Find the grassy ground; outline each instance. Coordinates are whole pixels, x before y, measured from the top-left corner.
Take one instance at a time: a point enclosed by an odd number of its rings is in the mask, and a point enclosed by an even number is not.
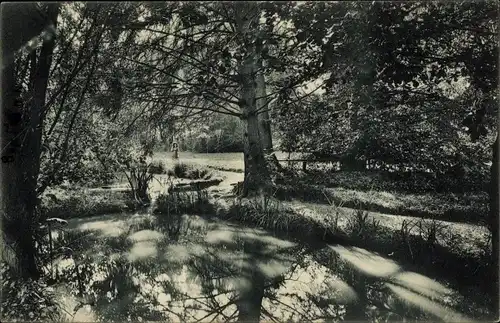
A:
[[[460,193],[429,193],[413,194],[398,192],[354,190],[340,187],[334,188],[328,188],[321,186],[295,183],[281,186],[276,192],[275,196],[281,199],[299,199],[305,201],[319,203],[333,203],[347,207],[401,216],[410,216],[484,225],[487,216],[488,204],[488,195],[483,192]]]
[[[249,289],[256,290],[265,285],[261,307],[262,319],[282,321],[306,321],[320,319],[381,321],[391,319],[440,320],[458,322],[484,318],[488,313],[477,289],[465,291],[457,288],[457,282],[424,270],[421,263],[413,264],[399,254],[388,255],[371,251],[375,240],[366,240],[364,247],[356,244],[336,243],[327,237],[343,236],[359,243],[361,239],[354,235],[352,223],[347,218],[351,210],[339,209],[345,213],[335,234],[323,235],[329,224],[319,218],[338,209],[308,204],[288,203],[273,199],[261,199],[238,201],[220,199],[212,205],[209,195],[196,193],[187,199],[159,200],[156,216],[142,213],[102,216],[70,220],[66,234],[57,238],[57,246],[71,246],[78,261],[84,287],[83,296],[76,295],[79,288],[76,278],[70,275],[75,269],[75,261],[60,259],[57,267],[72,292],[66,303],[67,308],[76,308],[74,318],[79,321],[112,320],[226,320],[235,319],[241,303],[237,301]],[[92,303],[86,310],[77,308],[78,303]],[[373,231],[370,239],[384,235]],[[228,222],[217,220],[214,216],[225,218]],[[185,215],[194,212],[202,216]],[[382,226],[397,229],[390,225]]]
[[[108,271],[99,281],[112,281],[164,272],[169,268],[189,268],[196,271],[195,285],[201,284],[202,293],[194,295],[186,291],[163,291],[171,299],[182,294],[176,301],[207,297],[214,289],[221,290],[221,285],[213,286],[213,277],[203,278],[208,273],[228,274],[214,264],[238,258],[238,265],[245,258],[249,265],[259,261],[251,251],[278,239],[280,244],[292,243],[300,249],[287,250],[284,254],[293,256],[284,267],[263,265],[262,273],[279,269],[274,279],[288,273],[293,278],[295,265],[303,270],[299,280],[301,286],[312,286],[313,282],[302,278],[315,272],[326,277],[323,281],[329,288],[339,279],[349,287],[343,293],[368,296],[369,304],[335,300],[344,307],[332,309],[303,307],[297,313],[279,304],[312,301],[313,295],[322,293],[319,285],[310,291],[310,297],[290,298],[289,287],[268,290],[273,297],[264,300],[263,309],[270,315],[279,313],[279,319],[310,320],[316,315],[345,320],[378,320],[410,318],[424,320],[466,321],[487,317],[489,305],[484,296],[491,274],[488,268],[488,232],[485,226],[459,223],[460,217],[450,209],[461,210],[471,220],[471,214],[484,206],[485,196],[480,194],[414,194],[341,188],[328,188],[308,184],[282,185],[275,198],[260,198],[238,201],[228,197],[232,183],[243,180],[243,173],[219,171],[224,181],[207,192],[187,193],[183,192],[160,196],[155,205],[156,215],[124,213],[91,218],[82,218],[86,216],[125,210],[127,200],[121,192],[78,190],[70,192],[51,192],[43,198],[47,215],[65,218],[68,210],[80,219],[70,219],[69,232],[73,232],[61,245],[73,236],[86,242],[75,250],[87,264],[88,270],[97,272]],[[181,310],[164,316],[173,307],[167,302],[158,308],[150,298],[139,304],[123,296],[116,295],[106,302],[96,290],[93,297],[101,297],[101,303],[89,319],[94,320],[96,316],[117,319],[179,319],[186,305],[178,305]],[[226,169],[237,166],[238,154],[192,154],[190,158],[181,158],[182,162]],[[239,244],[242,238],[233,235],[234,225],[253,236],[258,236],[260,242],[248,249]],[[193,314],[192,318],[209,314],[224,319],[234,314],[208,307]],[[361,317],[351,313],[363,311],[362,306],[376,308],[371,317]],[[194,225],[186,225],[185,213],[194,213],[204,218],[195,217]],[[210,261],[201,267],[198,261],[202,255],[210,255]],[[206,249],[213,237],[218,241],[217,249]],[[163,193],[163,186],[154,184],[155,195]],[[178,270],[169,274],[172,280],[175,275],[189,275]],[[129,270],[129,274],[120,272],[116,266]],[[214,215],[229,222],[216,222]],[[133,285],[159,284],[152,281]],[[308,265],[298,259],[310,259]],[[455,220],[451,222],[440,221],[449,218]]]
[[[318,170],[309,173],[301,174],[291,180],[292,185],[288,187],[280,194],[281,198],[298,198],[306,201],[326,203],[331,202],[353,208],[361,208],[369,211],[397,215],[430,218],[458,222],[477,224],[483,224],[487,212],[488,194],[482,191],[459,193],[439,193],[433,192],[411,193],[400,190],[402,185],[397,181],[389,179],[375,172],[347,172],[323,173],[323,176],[318,176]],[[199,153],[181,152],[179,161],[189,163],[198,164],[221,170],[243,172],[243,165],[242,153],[201,154]],[[154,158],[168,164],[173,162],[171,153],[157,152]],[[281,152],[276,152],[278,159],[286,159],[289,154]],[[316,179],[322,178],[321,183]],[[328,185],[319,185],[324,182]]]

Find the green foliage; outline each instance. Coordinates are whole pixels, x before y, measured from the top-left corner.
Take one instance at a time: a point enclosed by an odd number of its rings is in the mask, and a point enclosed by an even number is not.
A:
[[[440,6],[430,3],[402,3],[363,2],[332,5],[302,5],[298,11],[316,22],[311,26],[308,18],[292,16],[296,28],[303,28],[302,39],[321,46],[323,51],[322,64],[332,74],[327,81],[327,95],[313,96],[293,103],[294,96],[290,94],[275,110],[274,123],[282,140],[282,149],[289,151],[301,151],[339,157],[348,156],[362,160],[376,160],[384,167],[397,167],[414,171],[429,171],[438,177],[451,172],[458,182],[469,182],[471,178],[481,177],[489,171],[485,163],[491,159],[491,144],[494,140],[496,105],[492,99],[497,96],[497,50],[495,32],[498,9],[491,1],[478,4],[458,2]],[[333,17],[340,14],[342,23],[331,31],[330,41],[320,44],[328,24],[328,18],[319,19],[326,11]],[[485,66],[491,67],[484,78],[479,70]],[[450,188],[449,182],[436,185],[441,189]]]

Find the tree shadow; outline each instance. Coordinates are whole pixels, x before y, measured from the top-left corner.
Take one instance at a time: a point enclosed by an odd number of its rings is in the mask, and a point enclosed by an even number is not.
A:
[[[101,235],[83,250],[79,265],[80,279],[84,279],[84,292],[97,320],[106,321],[144,320],[203,321],[298,321],[377,320],[400,321],[404,319],[424,320],[467,321],[471,319],[460,312],[466,300],[460,298],[451,288],[420,274],[407,271],[397,262],[361,248],[335,245],[305,245],[275,236],[263,230],[231,224],[223,221],[192,216],[183,216],[155,222],[155,229],[149,228],[151,224],[134,226],[137,231],[114,237]],[[72,279],[67,281],[75,291],[81,287]],[[100,252],[105,256],[95,257]]]

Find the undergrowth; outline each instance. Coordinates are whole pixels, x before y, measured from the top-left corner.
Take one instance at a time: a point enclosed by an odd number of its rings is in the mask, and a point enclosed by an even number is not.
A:
[[[63,322],[62,310],[58,304],[56,295],[53,288],[47,285],[47,282],[42,279],[38,280],[23,280],[15,278],[10,272],[6,263],[0,262],[0,269],[2,284],[2,292],[0,313],[3,321],[19,322],[38,321],[42,321]]]
[[[214,207],[210,202],[208,192],[204,190],[198,191],[174,191],[167,194],[162,194],[158,196],[156,203],[155,213],[169,216],[173,214],[182,214],[186,213],[191,214],[209,214],[214,212]]]
[[[466,193],[462,194],[444,193],[406,194],[373,190],[369,192],[340,188],[330,188],[320,185],[313,185],[298,181],[293,184],[278,185],[275,196],[282,200],[290,200],[297,199],[306,202],[322,203],[329,204],[333,202],[351,208],[359,208],[368,211],[388,214],[427,218],[442,220],[479,224],[484,224],[487,213],[487,194],[479,193]]]
[[[102,191],[91,193],[84,190],[60,190],[54,189],[46,192],[41,198],[40,211],[43,218],[49,218],[53,217],[65,219],[74,218],[78,218],[120,212],[126,209],[129,198],[126,193],[122,192],[108,191]]]
[[[193,180],[202,179],[207,180],[213,177],[212,171],[207,167],[202,166],[194,164],[182,163],[184,162],[179,162],[174,165],[173,169],[171,169],[166,173],[170,176],[174,176],[178,178],[195,179]]]

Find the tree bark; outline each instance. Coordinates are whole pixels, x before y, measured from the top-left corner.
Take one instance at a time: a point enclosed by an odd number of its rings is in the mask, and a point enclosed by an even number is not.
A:
[[[12,122],[5,127],[3,133],[3,148],[9,147],[12,155],[11,163],[2,163],[3,176],[2,180],[4,184],[2,195],[3,226],[4,236],[8,243],[12,243],[17,257],[17,264],[12,264],[18,275],[25,278],[37,278],[39,274],[36,261],[36,252],[34,236],[34,232],[37,221],[36,215],[37,197],[36,190],[39,171],[43,121],[47,84],[55,40],[53,36],[42,45],[38,59],[34,55],[31,78],[32,82],[30,90],[32,94],[30,103],[22,103],[16,90],[15,68],[12,63],[4,67],[3,76],[4,99],[3,104],[4,114],[18,116],[19,122],[14,127]],[[47,19],[56,26],[59,4],[49,4],[48,8]]]
[[[247,196],[262,189],[267,187],[271,182],[270,174],[267,168],[266,161],[260,138],[256,96],[257,90],[256,74],[257,70],[257,56],[254,49],[245,50],[239,69],[239,78],[242,86],[240,105],[243,121],[246,125],[246,130],[244,134],[244,158],[245,172],[243,186],[243,196]],[[257,16],[251,14],[243,15],[243,12],[248,10],[237,11],[236,20],[237,29],[243,43],[251,43],[250,28],[251,21],[247,20],[247,16]],[[251,9],[256,10],[257,6],[253,3],[246,3]]]
[[[266,87],[265,76],[261,70],[257,75],[256,79],[257,85],[257,109],[259,112],[259,130],[261,138],[261,142],[263,147],[264,153],[268,154],[273,151],[273,146],[271,130],[271,123],[268,109],[269,107]],[[259,60],[259,68],[262,69],[262,60]]]

